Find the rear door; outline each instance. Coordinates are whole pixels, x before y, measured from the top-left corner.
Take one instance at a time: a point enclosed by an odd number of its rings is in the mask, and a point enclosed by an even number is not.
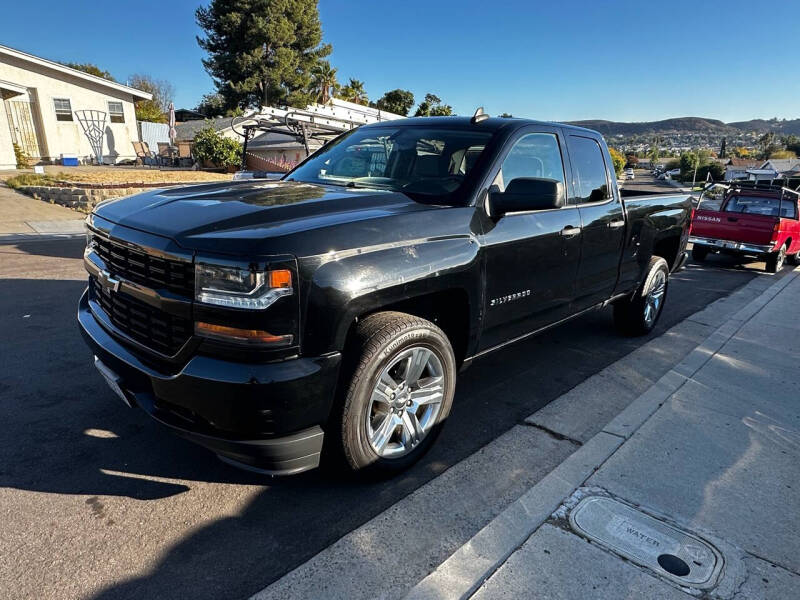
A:
[[[489,222],[483,235],[485,262],[485,320],[478,350],[490,348],[555,322],[569,315],[579,260],[581,231],[579,210],[575,205],[555,209],[510,213]],[[502,191],[515,177],[551,178],[562,182],[569,188],[565,173],[565,147],[561,129],[556,127],[537,126],[523,129],[507,146],[507,151],[491,185]]]
[[[610,159],[597,139],[580,135],[569,135],[568,139],[573,181],[573,201],[579,208],[582,224],[582,241],[581,256],[576,285],[575,310],[582,310],[611,298],[618,282],[619,269],[626,229],[625,211],[616,186],[616,179],[611,178]]]

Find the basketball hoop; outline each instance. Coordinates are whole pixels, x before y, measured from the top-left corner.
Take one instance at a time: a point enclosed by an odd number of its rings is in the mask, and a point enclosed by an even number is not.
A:
[[[106,113],[98,110],[78,110],[75,114],[87,138],[94,153],[96,162],[99,165],[103,164],[103,142],[105,133]]]

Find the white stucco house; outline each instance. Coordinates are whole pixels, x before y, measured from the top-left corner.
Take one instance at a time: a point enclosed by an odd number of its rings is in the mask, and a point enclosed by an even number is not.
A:
[[[131,142],[139,140],[134,108],[134,101],[152,98],[149,93],[79,71],[33,55],[0,45],[0,169],[14,168],[16,163],[12,143],[16,143],[39,163],[58,163],[63,155],[76,156],[80,162],[89,162],[94,154],[77,118],[76,111],[92,109],[106,113],[104,129],[103,162],[112,163],[135,157]]]

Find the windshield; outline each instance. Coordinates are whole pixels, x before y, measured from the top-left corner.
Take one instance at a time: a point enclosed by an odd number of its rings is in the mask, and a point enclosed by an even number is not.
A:
[[[408,193],[438,196],[452,193],[458,190],[477,161],[491,137],[490,132],[420,127],[387,127],[359,129],[333,142],[287,175],[286,179],[313,183],[386,189]]]

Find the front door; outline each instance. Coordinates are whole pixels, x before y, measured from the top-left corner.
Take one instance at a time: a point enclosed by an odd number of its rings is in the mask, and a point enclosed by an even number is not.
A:
[[[581,256],[576,285],[574,309],[582,310],[609,299],[614,293],[618,279],[620,262],[626,229],[625,214],[615,182],[611,177],[613,171],[599,142],[594,138],[577,135],[569,135],[568,140],[573,177],[574,202],[579,206],[582,223],[582,241]]]
[[[25,153],[32,157],[37,158],[42,157],[36,132],[35,122],[33,117],[32,102],[29,100],[12,100],[10,99],[5,101],[6,109],[13,142],[17,144]]]
[[[577,206],[566,206],[558,209],[509,213],[495,220],[489,220],[483,235],[485,259],[485,318],[479,346],[479,352],[541,328],[569,315],[580,253],[580,216]],[[492,185],[501,192],[516,177],[548,178],[565,183],[563,141],[560,128],[537,127],[531,130],[526,130],[512,142]]]

